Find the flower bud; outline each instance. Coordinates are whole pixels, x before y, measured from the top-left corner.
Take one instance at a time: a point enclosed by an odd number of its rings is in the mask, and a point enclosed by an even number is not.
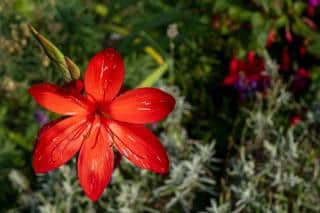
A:
[[[70,81],[71,79],[71,75],[68,69],[68,66],[65,60],[65,58],[63,54],[54,44],[39,33],[30,25],[28,25],[29,28],[34,37],[36,38],[43,48],[48,57],[52,60],[55,65],[60,68],[60,69],[63,73],[64,78],[66,81]]]

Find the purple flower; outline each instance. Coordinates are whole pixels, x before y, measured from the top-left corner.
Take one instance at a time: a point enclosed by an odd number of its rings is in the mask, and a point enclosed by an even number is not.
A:
[[[156,130],[158,126],[158,124],[156,123],[152,123],[151,125],[151,129],[154,130]]]
[[[320,0],[309,0],[309,5],[315,7],[320,5]]]
[[[35,119],[41,126],[45,124],[49,121],[49,119],[47,115],[48,114],[46,114],[41,110],[36,110],[34,114],[34,117]]]
[[[237,91],[240,96],[240,99],[245,99],[245,98],[253,95],[257,92],[265,92],[268,87],[269,87],[270,83],[270,77],[264,73],[265,65],[263,59],[256,56],[255,52],[251,51],[247,55],[247,59],[238,59],[235,57],[232,58],[229,63],[229,74],[223,79],[223,84],[227,86],[231,86]]]
[[[234,87],[239,93],[243,92],[247,90],[247,85],[242,78],[240,78],[235,81],[233,87],[234,85]]]

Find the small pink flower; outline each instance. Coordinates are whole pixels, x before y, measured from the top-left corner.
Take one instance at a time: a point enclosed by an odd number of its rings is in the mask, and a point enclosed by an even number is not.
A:
[[[286,41],[289,43],[292,43],[293,41],[293,37],[291,31],[288,29],[286,29],[285,34]]]

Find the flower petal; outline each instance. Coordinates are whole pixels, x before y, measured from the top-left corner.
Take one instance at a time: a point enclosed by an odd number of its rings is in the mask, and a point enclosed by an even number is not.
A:
[[[89,103],[79,96],[76,96],[68,92],[64,89],[52,84],[47,83],[38,84],[34,85],[30,88],[29,87],[29,92],[40,105],[49,110],[56,113],[66,115],[71,115],[84,114],[88,111],[90,107]]]
[[[170,95],[158,89],[154,88],[139,88],[124,93],[111,102],[107,113],[114,119],[120,121],[131,123],[141,124],[150,123],[156,122],[165,118],[173,109],[175,105],[175,99]]]
[[[108,48],[96,54],[91,60],[88,65],[85,75],[85,80],[84,78],[86,92],[92,96],[97,102],[107,102],[111,100],[116,96],[120,89],[123,82],[124,76],[124,64],[122,59],[119,53],[115,49]]]
[[[92,129],[89,137],[85,141],[81,148],[77,164],[78,168],[78,175],[80,183],[86,194],[92,201],[98,200],[108,183],[110,182],[112,174],[114,162],[114,157],[112,147],[112,141],[110,136],[107,132],[104,126],[97,119]]]
[[[169,168],[169,162],[168,157],[164,148],[157,138],[152,132],[142,125],[138,125],[119,122],[108,120],[107,119],[106,124],[112,135],[115,147],[117,148],[119,152],[134,164],[140,168],[147,169],[156,173],[167,173]]]
[[[54,169],[62,165],[68,161],[79,150],[84,138],[88,132],[91,126],[85,116],[74,116],[63,119],[60,119],[52,122],[46,125],[40,129],[35,149],[33,156],[33,168],[36,173],[45,173]]]
[[[225,77],[223,81],[223,85],[229,86],[235,83],[239,78],[237,75],[233,75],[229,74],[229,75]]]

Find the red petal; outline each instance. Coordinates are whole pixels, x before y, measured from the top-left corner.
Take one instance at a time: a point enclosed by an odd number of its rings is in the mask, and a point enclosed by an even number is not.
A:
[[[168,157],[164,148],[155,135],[149,130],[142,125],[126,124],[128,123],[116,122],[111,120],[107,120],[106,123],[113,137],[114,144],[121,154],[137,166],[141,168],[150,170],[157,173],[167,173],[169,168],[169,162]]]
[[[96,54],[91,60],[88,65],[85,75],[85,80],[84,78],[86,92],[92,96],[97,102],[110,101],[116,96],[120,89],[124,78],[124,64],[122,59],[119,53],[113,49],[108,48]]]
[[[239,72],[238,67],[238,59],[235,57],[234,57],[230,60],[229,65],[229,73],[232,75],[234,75],[238,73]]]
[[[255,52],[253,51],[249,51],[247,55],[247,59],[249,64],[253,64],[255,60]]]
[[[118,97],[110,104],[108,113],[115,119],[121,121],[131,123],[141,124],[157,122],[158,121],[165,118],[173,109],[175,105],[175,99],[170,95],[158,89],[152,88],[139,88],[124,93],[124,94]]]
[[[40,84],[33,85],[30,89],[29,87],[29,92],[40,105],[51,111],[59,114],[68,115],[84,114],[90,109],[89,103],[84,100],[83,98],[72,95],[65,90],[53,84],[44,83]]]
[[[306,70],[307,69],[300,67],[302,68],[299,68],[295,75],[298,77],[303,78],[309,79],[311,77],[310,72]]]
[[[235,81],[236,81],[240,78],[236,75],[229,75],[225,77],[223,81],[223,84],[227,86],[229,86],[235,83]]]
[[[281,63],[280,65],[280,69],[284,71],[288,71],[290,69],[291,63],[291,57],[290,57],[288,49],[284,49],[282,53]]]
[[[101,125],[100,121],[96,121],[92,129],[89,137],[85,141],[81,148],[78,160],[78,175],[80,183],[86,194],[92,201],[98,200],[107,185],[110,181],[112,174],[114,162],[114,157],[112,147],[112,139],[105,129],[104,125]]]
[[[73,116],[60,120],[54,121],[40,129],[34,153],[33,158],[33,168],[36,173],[45,173],[51,170],[55,169],[60,166],[67,162],[79,150],[84,138],[88,132],[90,128],[90,124],[84,116]]]
[[[276,31],[272,29],[269,33],[267,38],[267,42],[266,43],[267,47],[269,47],[275,42],[276,36]]]

